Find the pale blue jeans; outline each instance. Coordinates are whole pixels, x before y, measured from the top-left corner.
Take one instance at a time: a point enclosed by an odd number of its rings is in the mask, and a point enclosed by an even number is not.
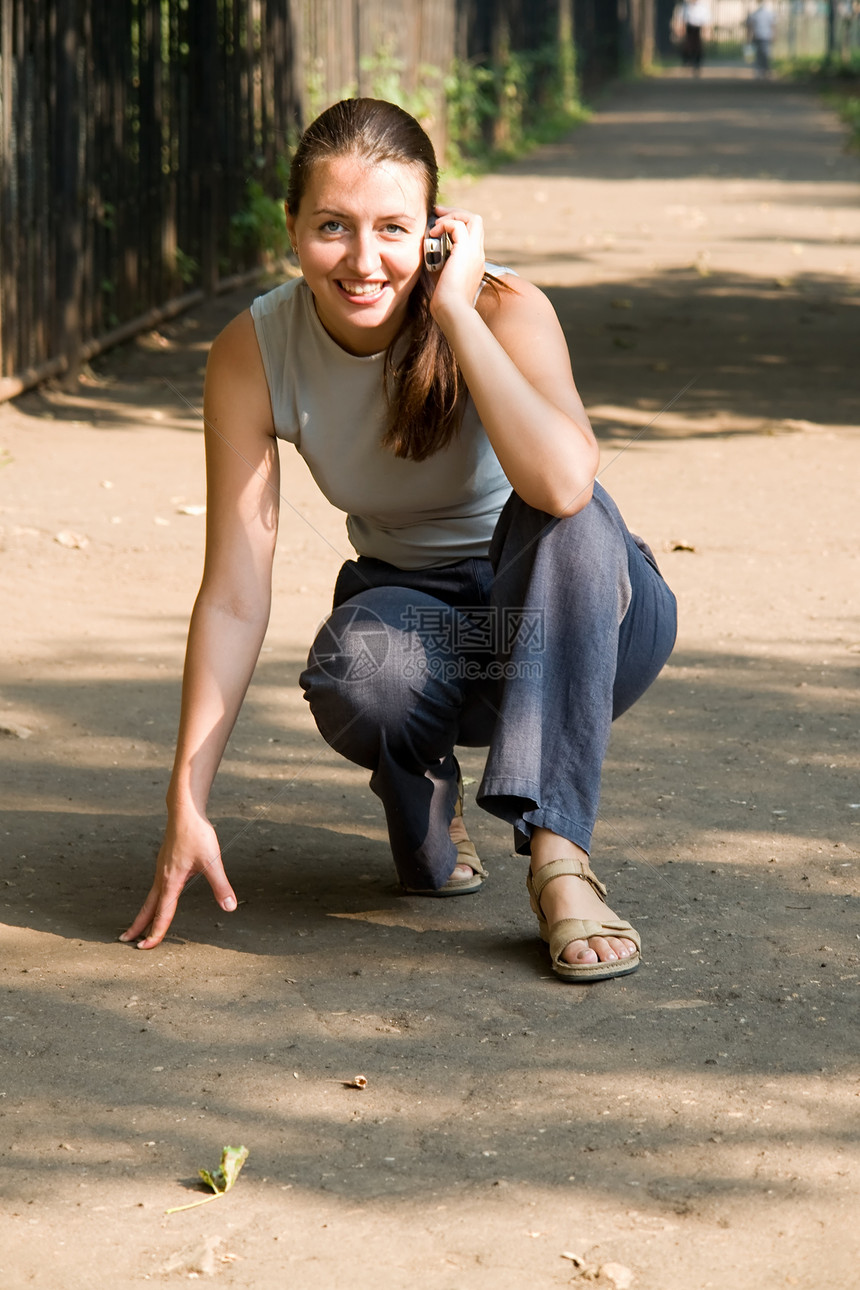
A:
[[[592,500],[576,515],[559,520],[537,511],[513,494],[499,517],[488,559],[471,559],[440,568],[407,571],[365,556],[344,564],[336,582],[333,612],[316,637],[301,682],[319,730],[328,743],[349,760],[371,770],[370,786],[383,802],[395,866],[403,886],[435,889],[445,884],[458,859],[447,832],[457,797],[456,745],[489,748],[477,803],[513,826],[516,851],[528,855],[533,828],[546,828],[589,851],[598,807],[601,773],[613,719],[631,706],[657,676],[674,647],[677,605],[646,544],[629,532],[610,496],[596,483]]]

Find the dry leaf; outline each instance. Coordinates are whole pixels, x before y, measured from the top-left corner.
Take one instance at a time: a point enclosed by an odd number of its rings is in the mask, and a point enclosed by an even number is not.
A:
[[[16,737],[25,740],[29,738],[33,734],[33,730],[23,725],[3,722],[0,726],[0,736]]]
[[[344,1081],[342,1086],[349,1088],[366,1089],[368,1082],[366,1077],[362,1075],[357,1075],[350,1081]]]
[[[696,547],[692,544],[682,540],[677,540],[670,543],[670,551],[685,552],[695,553]]]

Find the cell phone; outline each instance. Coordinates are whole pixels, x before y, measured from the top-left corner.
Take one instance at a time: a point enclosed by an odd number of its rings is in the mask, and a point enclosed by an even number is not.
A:
[[[451,251],[451,244],[447,233],[443,232],[439,237],[425,236],[424,243],[424,260],[425,266],[429,272],[434,273],[439,272],[442,268]]]

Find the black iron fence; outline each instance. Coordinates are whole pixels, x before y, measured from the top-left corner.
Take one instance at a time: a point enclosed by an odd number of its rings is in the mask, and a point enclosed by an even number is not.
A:
[[[102,348],[237,281],[259,264],[261,244],[273,245],[284,226],[279,208],[290,147],[303,123],[336,97],[357,92],[396,97],[421,114],[441,151],[445,151],[450,70],[510,56],[511,51],[551,47],[577,33],[580,72],[611,68],[618,49],[619,13],[611,0],[2,0],[0,7],[0,399],[13,396],[40,379],[71,370]]]
[[[189,292],[214,291],[225,276],[249,267],[249,252],[230,219],[242,210],[249,178],[274,168],[276,153],[298,121],[289,0],[116,0],[93,6],[85,0],[3,0],[0,41],[0,342],[5,390],[76,363],[119,329],[130,330],[153,309],[180,307]]]

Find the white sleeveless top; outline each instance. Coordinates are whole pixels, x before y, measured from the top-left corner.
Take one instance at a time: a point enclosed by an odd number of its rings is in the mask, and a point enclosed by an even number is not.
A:
[[[485,557],[498,515],[512,490],[483,429],[471,398],[467,399],[461,427],[447,447],[420,463],[400,458],[380,445],[387,423],[388,406],[383,387],[384,352],[368,356],[351,356],[330,337],[317,316],[312,294],[303,278],[294,279],[255,299],[251,310],[270,393],[277,436],[295,444],[327,500],[347,513],[347,533],[356,551],[405,569],[438,567],[472,557]]]

